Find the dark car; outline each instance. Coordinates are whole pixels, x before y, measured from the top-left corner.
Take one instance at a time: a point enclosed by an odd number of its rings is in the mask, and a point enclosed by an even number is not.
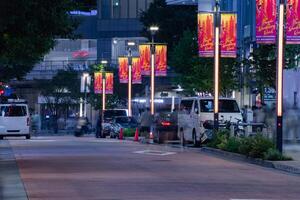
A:
[[[169,140],[178,140],[177,131],[178,128],[177,123],[177,113],[166,112],[162,112],[158,114],[157,115],[155,121],[155,127],[154,136],[154,140],[159,143],[162,143]]]

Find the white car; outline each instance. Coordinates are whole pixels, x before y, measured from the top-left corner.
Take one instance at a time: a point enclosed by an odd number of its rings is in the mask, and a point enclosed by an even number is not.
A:
[[[205,129],[203,125],[205,122],[214,120],[213,105],[213,97],[188,97],[182,99],[180,103],[180,109],[178,113],[178,125],[179,133],[178,137],[180,138],[183,133],[185,141],[191,141],[195,145],[197,145],[199,141],[203,141],[202,139]],[[242,115],[237,103],[235,99],[227,98],[219,98],[219,120],[235,122],[242,120]]]
[[[26,103],[18,101],[7,101],[9,102],[0,104],[0,139],[2,139],[7,136],[24,136],[27,138],[25,139],[30,139],[31,135],[30,134],[30,116],[28,106]]]

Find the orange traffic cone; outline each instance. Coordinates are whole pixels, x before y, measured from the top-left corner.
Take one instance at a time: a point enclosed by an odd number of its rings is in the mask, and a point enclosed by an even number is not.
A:
[[[153,133],[151,129],[149,137],[149,143],[152,144],[153,144],[154,140],[153,142],[154,138]]]
[[[123,128],[120,128],[119,139],[122,140],[123,140]]]
[[[138,128],[136,128],[134,139],[134,141],[139,141],[139,135],[138,137],[139,133]]]

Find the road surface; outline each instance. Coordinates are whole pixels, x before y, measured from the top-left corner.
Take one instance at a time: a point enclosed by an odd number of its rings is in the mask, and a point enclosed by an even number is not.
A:
[[[71,137],[36,137],[31,140],[13,139],[9,141],[13,149],[29,200],[59,200],[63,199],[68,200],[97,200],[177,200],[190,200],[203,199],[207,200],[254,199],[292,199],[296,200],[300,199],[300,177],[271,169],[241,162],[229,161],[214,157],[196,150],[185,150],[164,146],[140,144],[129,141],[122,141],[111,139],[97,139],[90,137],[77,138]]]

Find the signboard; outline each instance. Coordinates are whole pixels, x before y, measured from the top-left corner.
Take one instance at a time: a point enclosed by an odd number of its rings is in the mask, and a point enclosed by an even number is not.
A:
[[[300,0],[287,0],[286,22],[286,43],[289,44],[300,44]]]
[[[135,57],[133,58],[132,59],[132,84],[140,84],[142,83],[141,68],[140,62],[140,58],[136,57]]]
[[[83,92],[89,93],[90,91],[91,80],[91,76],[88,74],[84,74],[81,76],[81,80],[80,91],[81,93],[85,93]]]
[[[166,76],[167,74],[167,45],[156,45],[155,48],[155,75],[158,76]]]
[[[102,94],[103,87],[102,76],[102,72],[98,72],[94,73],[94,93],[97,94]]]
[[[109,72],[106,72],[105,77],[106,77],[105,84],[105,90],[106,94],[113,94],[113,90],[114,80],[113,73]]]
[[[211,13],[198,13],[198,40],[199,56],[202,57],[214,57],[214,15]]]
[[[129,79],[128,74],[129,73],[128,70],[129,70],[128,67],[129,69],[128,64],[128,58],[126,57],[119,57],[119,79],[120,83],[128,83],[128,77]]]
[[[148,44],[144,44],[146,45],[139,45],[139,49],[140,61],[142,75],[150,75],[151,67],[150,65],[151,57],[150,45]]]
[[[237,45],[237,15],[235,14],[231,14],[227,13],[229,14],[221,14],[221,28],[220,37],[221,53],[221,57],[227,57],[234,58],[236,57]]]
[[[274,44],[276,41],[276,19],[277,21],[276,14],[276,0],[256,0],[256,42],[262,44]]]

